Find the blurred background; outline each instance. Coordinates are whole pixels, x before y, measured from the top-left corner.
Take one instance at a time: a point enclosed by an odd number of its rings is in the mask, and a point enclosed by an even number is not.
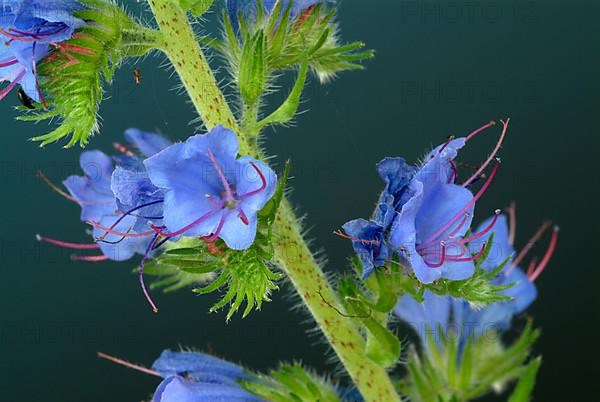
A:
[[[544,357],[535,394],[537,401],[593,401],[592,380],[598,376],[597,320],[598,246],[598,150],[597,119],[600,61],[597,20],[600,4],[588,1],[454,1],[342,0],[339,15],[344,40],[362,40],[378,52],[365,71],[346,73],[325,86],[313,79],[306,91],[303,110],[294,127],[269,132],[264,144],[279,166],[288,158],[295,163],[292,200],[306,219],[313,243],[324,249],[329,260],[324,269],[330,273],[346,271],[351,244],[331,234],[350,218],[369,216],[382,185],[373,167],[384,156],[403,156],[414,163],[431,146],[444,141],[448,135],[463,135],[490,120],[511,117],[511,129],[501,153],[502,173],[477,207],[476,222],[516,200],[518,215],[517,244],[523,246],[545,217],[562,226],[558,248],[549,266],[538,282],[539,298],[528,312],[543,334],[534,351]],[[34,176],[39,169],[56,182],[78,171],[79,150],[52,145],[42,150],[27,139],[46,132],[46,126],[15,122],[12,106],[17,105],[16,92],[1,103],[0,118],[3,145],[0,151],[0,189],[2,196],[0,244],[0,399],[8,401],[140,401],[149,398],[158,380],[97,359],[97,350],[149,366],[164,348],[188,347],[207,350],[260,371],[275,367],[279,361],[301,360],[322,373],[335,367],[323,357],[330,354],[305,312],[291,309],[298,304],[289,285],[283,284],[271,303],[243,320],[237,315],[226,325],[224,313],[207,314],[217,296],[198,297],[187,291],[154,295],[162,310],[157,316],[150,311],[132,271],[135,262],[90,264],[71,262],[68,254],[35,242],[36,233],[77,241],[88,241],[77,205],[60,198]],[[102,135],[92,139],[89,148],[112,152],[112,141],[120,141],[127,127],[163,132],[173,140],[185,139],[199,128],[189,123],[196,117],[185,96],[174,89],[178,83],[164,67],[164,57],[156,56],[122,67],[101,108],[103,118]],[[498,135],[494,130],[472,142],[461,160],[479,164],[494,145]],[[128,1],[128,9],[135,14],[146,13],[143,2]],[[204,32],[219,28],[215,11],[204,25]],[[142,85],[135,85],[132,69],[142,70]],[[283,77],[281,84],[288,88],[294,76]],[[270,104],[280,101],[284,95],[273,95]],[[546,245],[542,242],[535,253],[542,254]]]

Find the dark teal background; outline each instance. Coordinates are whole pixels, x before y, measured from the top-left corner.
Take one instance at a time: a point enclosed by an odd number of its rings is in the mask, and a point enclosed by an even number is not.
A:
[[[515,199],[518,204],[517,244],[523,245],[544,218],[551,218],[562,227],[557,253],[539,282],[539,298],[529,311],[544,334],[535,351],[545,356],[536,391],[537,401],[592,401],[597,378],[598,242],[598,114],[599,100],[598,5],[590,1],[504,1],[475,3],[461,2],[420,2],[344,0],[339,15],[345,40],[363,40],[378,53],[365,72],[345,73],[329,85],[319,86],[313,79],[306,92],[304,110],[293,127],[269,132],[264,144],[278,164],[290,157],[295,165],[292,200],[307,217],[306,222],[315,245],[328,252],[327,273],[342,272],[351,246],[330,233],[351,218],[369,215],[381,185],[373,166],[384,156],[403,156],[415,162],[429,146],[442,142],[449,134],[462,135],[492,119],[512,117],[511,128],[502,152],[502,174],[476,208],[479,221]],[[0,150],[1,225],[0,240],[0,401],[139,401],[150,396],[158,380],[96,359],[95,352],[102,351],[147,365],[166,347],[212,348],[219,355],[261,370],[273,367],[281,360],[299,359],[322,372],[333,367],[324,356],[331,356],[319,335],[304,333],[314,328],[304,311],[288,311],[298,303],[287,284],[262,311],[242,321],[237,315],[226,325],[223,313],[207,314],[216,296],[197,297],[187,291],[166,295],[154,293],[162,312],[153,315],[142,296],[131,263],[75,264],[67,254],[35,242],[36,232],[74,241],[90,240],[78,218],[80,208],[57,195],[34,177],[39,168],[57,182],[76,171],[79,149],[65,150],[54,144],[41,151],[27,139],[45,132],[46,126],[15,122],[16,93],[3,100],[0,115],[2,146]],[[111,142],[121,140],[122,132],[130,126],[163,132],[173,139],[183,139],[195,132],[194,112],[167,69],[161,56],[136,62],[144,77],[140,88],[133,83],[132,64],[123,66],[101,109],[102,131],[88,146],[111,152]],[[496,130],[473,141],[462,159],[475,163],[482,161],[497,139]],[[132,13],[142,13],[142,6],[132,1],[128,5]],[[544,253],[543,242],[536,253]]]

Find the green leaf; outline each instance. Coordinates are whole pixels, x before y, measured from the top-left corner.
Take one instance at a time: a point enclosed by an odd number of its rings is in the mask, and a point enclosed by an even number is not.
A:
[[[190,12],[194,17],[199,17],[208,11],[214,2],[214,0],[178,0],[181,7],[185,12]]]
[[[361,320],[368,332],[366,351],[366,356],[372,361],[382,367],[388,368],[393,366],[398,363],[401,352],[401,344],[399,339],[388,329],[371,318]]]
[[[527,402],[531,400],[531,396],[533,391],[536,379],[537,373],[541,364],[541,356],[532,361],[525,367],[521,376],[515,388],[508,401],[509,402]]]
[[[367,333],[366,357],[375,363],[383,367],[391,367],[397,363],[401,352],[401,345],[399,340],[387,327],[387,314],[382,314],[374,313],[367,300],[367,296],[362,293],[354,278],[348,277],[342,277],[338,283],[338,291],[343,305],[349,319],[354,319],[362,325]]]
[[[308,70],[308,60],[305,59],[300,69],[296,82],[289,95],[282,105],[270,115],[258,123],[258,128],[262,129],[267,126],[277,124],[284,124],[289,122],[293,119],[297,112],[300,104],[302,92],[303,92],[306,81]]]

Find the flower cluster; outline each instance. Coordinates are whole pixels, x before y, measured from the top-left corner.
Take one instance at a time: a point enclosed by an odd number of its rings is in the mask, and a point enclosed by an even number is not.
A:
[[[469,340],[476,340],[489,331],[500,331],[508,329],[513,318],[525,311],[538,295],[534,283],[547,265],[555,249],[558,238],[558,227],[554,228],[548,247],[541,261],[532,259],[526,272],[517,266],[531,249],[535,243],[549,227],[549,222],[544,224],[516,257],[513,244],[515,235],[515,209],[513,205],[509,210],[510,226],[505,215],[495,216],[483,222],[477,230],[482,231],[489,227],[493,235],[492,248],[480,266],[490,272],[503,263],[503,267],[493,280],[496,285],[513,285],[501,293],[511,298],[508,300],[491,304],[481,309],[472,308],[467,301],[447,296],[437,295],[430,291],[425,292],[423,302],[419,302],[409,295],[402,296],[395,309],[395,313],[403,320],[413,326],[425,343],[427,336],[432,336],[438,345],[443,337],[451,337],[457,341],[461,351]]]
[[[399,256],[400,263],[411,270],[420,282],[427,284],[441,278],[456,280],[468,278],[473,274],[475,266],[474,261],[482,255],[484,247],[474,248],[476,241],[490,234],[491,226],[483,228],[479,231],[470,232],[475,204],[488,189],[500,165],[500,161],[496,157],[505,136],[508,126],[508,120],[502,122],[503,128],[498,143],[487,159],[469,178],[458,184],[459,175],[458,166],[454,161],[460,149],[479,133],[496,124],[489,123],[465,137],[451,138],[428,153],[419,166],[410,166],[403,158],[387,158],[378,163],[377,170],[386,184],[380,196],[373,216],[369,219],[355,219],[343,225],[344,233],[339,233],[352,241],[353,247],[362,264],[363,278],[368,277],[375,269],[390,263],[395,255]],[[483,173],[492,165],[491,171],[475,194],[471,192],[472,185],[484,177]]]
[[[23,93],[34,101],[39,102],[44,102],[37,75],[37,63],[49,54],[52,46],[64,51],[60,43],[72,37],[75,30],[81,27],[85,23],[71,14],[75,11],[81,10],[83,6],[76,0],[56,0],[52,1],[38,0],[9,0],[1,2],[0,15],[0,38],[4,39],[0,46],[0,82],[5,81],[10,83],[0,91],[0,101],[18,84],[22,87]]]
[[[211,246],[220,238],[231,250],[247,250],[254,241],[257,230],[257,214],[273,195],[277,182],[276,174],[264,163],[249,157],[238,157],[238,141],[233,131],[218,126],[205,135],[192,136],[187,142],[173,144],[159,135],[132,129],[124,133],[129,145],[115,144],[122,154],[112,158],[99,151],[82,152],[80,163],[85,176],[72,176],[63,183],[69,195],[47,181],[53,188],[81,206],[81,220],[93,226],[94,244],[76,244],[40,236],[39,239],[60,246],[78,250],[99,249],[103,254],[91,256],[73,256],[77,260],[92,261],[111,260],[124,261],[139,253],[143,256],[140,266],[140,281],[144,292],[155,311],[156,307],[147,293],[143,280],[144,263],[164,243],[184,237],[200,238]]]

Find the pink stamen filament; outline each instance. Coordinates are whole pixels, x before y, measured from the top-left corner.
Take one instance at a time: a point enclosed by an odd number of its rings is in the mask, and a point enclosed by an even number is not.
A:
[[[80,205],[111,205],[113,202],[98,202],[86,201],[80,200],[72,196],[61,189],[53,183],[45,176],[43,172],[37,171],[37,176],[43,180],[51,189],[63,197],[69,200],[77,203]]]
[[[509,118],[505,121],[501,120],[503,127],[500,137],[494,149],[488,158],[472,176],[468,180],[463,183],[462,187],[468,187],[474,180],[480,176],[489,165],[495,157],[500,149],[506,134],[510,120]]]
[[[359,243],[368,244],[379,244],[379,241],[374,239],[373,240],[361,239],[349,236],[341,231],[338,231],[340,230],[332,232],[336,235],[348,240],[354,241]]]
[[[453,136],[449,136],[444,144],[440,149],[438,152],[438,155],[442,153],[447,146],[448,146],[451,141],[455,139],[455,137]]]
[[[25,37],[19,34],[14,34],[5,30],[2,28],[0,28],[0,34],[2,34],[8,38],[16,41],[23,42],[34,42],[40,39],[37,38],[31,37]],[[8,30],[12,31],[12,28]]]
[[[221,207],[220,206],[219,202],[215,200],[215,199],[212,195],[208,194],[205,194],[205,196],[213,206],[217,207]]]
[[[458,176],[458,173],[457,168],[453,160],[452,159],[448,159],[449,165],[450,163],[451,171],[452,171],[447,183],[449,184],[455,182]]]
[[[0,68],[8,67],[14,65],[18,63],[17,59],[7,59],[9,60],[0,61]]]
[[[23,69],[6,87],[1,90],[0,91],[0,100],[4,99],[9,92],[22,80],[26,73],[27,72]],[[13,74],[8,74],[10,75],[4,78],[5,79],[0,79],[0,81],[9,80]],[[19,70],[15,70],[16,72]]]
[[[90,256],[86,256],[72,255],[70,259],[74,261],[93,262],[101,262],[106,261],[110,258],[104,255]]]
[[[424,258],[424,262],[428,265],[429,268],[437,268],[441,267],[444,263],[446,259],[446,245],[443,241],[441,244],[442,249],[441,250],[441,254],[440,261],[437,263],[433,263],[427,262]]]
[[[139,281],[144,295],[146,299],[150,305],[154,313],[158,313],[159,309],[158,308],[152,299],[147,289],[145,282],[144,275],[144,271],[145,263],[148,259],[149,255],[157,241],[159,235],[155,234],[148,246],[144,254],[140,263],[139,276]]]
[[[125,146],[117,142],[115,142],[114,141],[113,146],[117,151],[122,153],[127,156],[133,157],[135,156],[133,152],[132,152]]]
[[[478,239],[484,236],[492,230],[496,223],[498,219],[501,212],[498,208],[496,211],[495,209],[495,214],[492,220],[488,226],[478,233],[472,235],[462,240],[462,243],[468,243]]]
[[[162,375],[158,372],[139,365],[133,364],[121,359],[105,354],[101,352],[98,352],[98,357],[108,360],[112,362],[134,370],[158,377],[162,377]]]
[[[559,228],[555,225],[553,232],[548,248],[542,260],[539,264],[531,274],[531,275],[528,274],[529,279],[532,283],[538,278],[546,267],[552,256],[555,250],[558,238]]]
[[[528,268],[526,272],[526,276],[529,278],[533,273],[537,264],[537,257],[534,257],[530,262],[528,266]]]
[[[228,212],[224,212],[220,220],[217,228],[213,234],[207,237],[205,237],[205,241],[209,243],[211,243],[215,242],[218,238],[223,228],[225,221],[226,220],[228,216]]]
[[[468,213],[465,213],[463,218],[459,225],[451,232],[449,233],[448,237],[451,238],[455,236],[464,226],[467,221],[469,216],[470,216],[470,213],[466,212]]]
[[[509,217],[509,233],[508,242],[511,246],[515,244],[514,243],[516,235],[516,204],[513,200],[507,210]]]
[[[251,166],[255,169],[261,180],[261,187],[258,189],[239,196],[240,199],[244,199],[252,196],[264,191],[267,186],[267,182],[265,177],[264,175],[254,162],[250,162]]]
[[[430,245],[441,235],[447,230],[477,202],[483,195],[491,183],[496,174],[497,171],[501,164],[501,163],[498,159],[497,162],[489,176],[484,184],[473,198],[452,218],[428,239],[423,242],[419,247],[423,249],[426,248]]]
[[[449,256],[448,255],[447,260],[455,262],[463,262],[474,261],[480,258],[484,253],[486,245],[486,242],[483,242],[483,244],[478,253],[469,257],[462,257],[462,258],[458,256]]]
[[[99,249],[100,247],[97,243],[88,244],[84,244],[67,242],[43,236],[37,234],[36,237],[37,241],[49,243],[55,245],[59,247],[78,250],[90,250]]]
[[[161,228],[157,227],[153,225],[150,225],[153,230],[153,232],[167,238],[178,236],[186,232],[201,223],[205,220],[219,212],[223,206],[225,202],[221,202],[219,207],[212,210],[202,216],[195,221],[181,229],[171,233],[162,232]]]
[[[216,170],[218,174],[223,186],[226,193],[226,201],[230,201],[234,200],[233,194],[230,185],[222,171],[213,153],[209,150],[208,151],[208,155]]]
[[[90,221],[85,222],[93,227],[106,231],[107,233],[128,238],[137,238],[146,237],[155,234],[155,230],[141,233],[131,233],[127,232],[125,233],[111,229],[100,224],[101,223]],[[99,241],[101,240],[103,239],[99,239]]]
[[[131,209],[123,214],[113,223],[109,229],[110,230],[112,230],[128,216],[132,213],[149,206],[155,205],[160,203],[164,201],[162,200],[158,200],[152,202],[141,205]],[[103,240],[108,236],[109,232],[106,232],[106,233],[99,237],[98,240]]]
[[[466,137],[465,141],[468,141],[477,135],[481,132],[495,125],[497,123],[494,121],[490,121],[490,122],[483,126],[477,129],[471,133]]]
[[[545,221],[536,232],[525,246],[519,253],[513,262],[512,266],[514,267],[518,265],[529,252],[545,232],[551,225],[551,221]]]
[[[239,210],[239,217],[245,225],[249,225],[249,220],[244,211],[240,209]]]

